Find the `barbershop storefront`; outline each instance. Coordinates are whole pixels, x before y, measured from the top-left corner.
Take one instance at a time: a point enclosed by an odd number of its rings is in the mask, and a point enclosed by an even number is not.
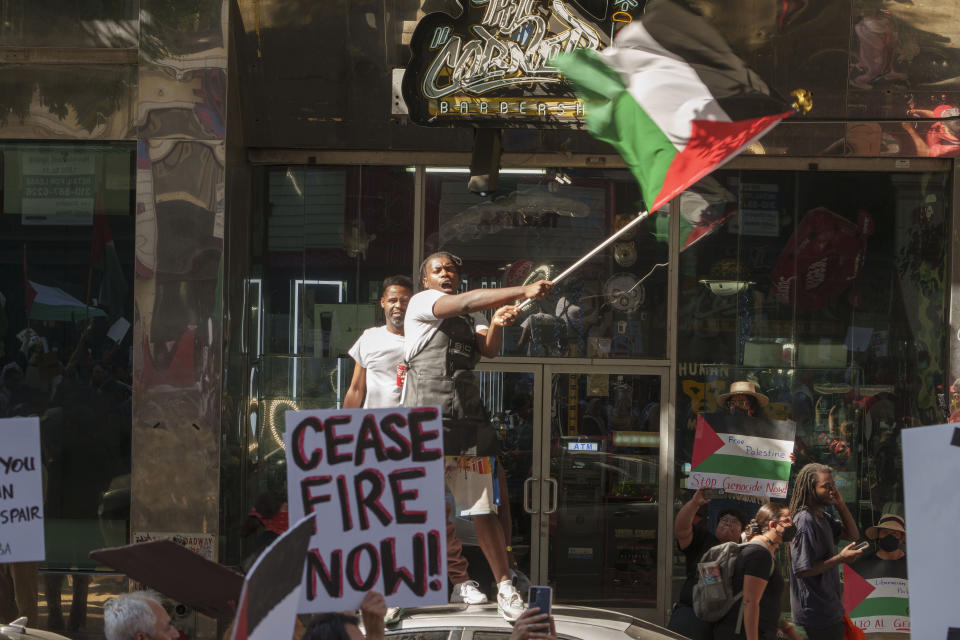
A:
[[[77,602],[77,629],[94,629],[102,597],[127,589],[127,581],[86,558],[93,548],[169,535],[229,566],[240,566],[255,549],[238,528],[260,495],[285,489],[283,438],[286,409],[340,406],[353,369],[347,351],[363,328],[384,322],[377,301],[384,276],[415,273],[423,257],[440,249],[462,256],[465,288],[494,287],[554,276],[645,208],[636,182],[619,157],[581,131],[583,107],[561,84],[528,96],[522,85],[483,87],[455,63],[483,31],[538,74],[530,43],[604,45],[642,6],[596,16],[581,3],[558,2],[578,28],[560,31],[545,2],[472,2],[457,20],[426,3],[394,0],[389,11],[359,3],[335,16],[257,13],[253,2],[221,3],[188,19],[169,15],[143,28],[142,58],[114,55],[85,85],[105,103],[76,102],[60,120],[46,107],[72,70],[61,58],[48,62],[25,116],[3,122],[0,234],[0,358],[10,415],[40,415],[47,474],[47,560],[40,568],[40,627],[66,628]],[[786,72],[763,68],[776,38],[754,50],[715,12],[715,21],[753,66],[781,90],[805,81],[833,122],[786,122],[588,263],[506,333],[502,355],[481,363],[484,399],[500,438],[508,478],[514,555],[532,581],[553,585],[556,600],[619,609],[664,623],[683,576],[683,559],[672,540],[673,516],[685,498],[697,414],[718,410],[717,398],[735,380],[752,379],[770,399],[769,414],[797,422],[796,465],[815,460],[833,466],[841,493],[863,529],[887,512],[903,513],[901,429],[945,422],[953,411],[950,322],[956,184],[954,162],[916,146],[932,127],[860,120],[887,117],[866,88],[848,89],[848,61]],[[791,38],[819,30],[823,52],[847,48],[859,15],[819,22],[783,17],[782,27]],[[340,33],[363,33],[375,25],[376,54],[342,47]],[[176,621],[192,637],[214,637],[210,623],[179,609]],[[487,16],[498,5],[534,8],[542,22],[512,12]],[[497,176],[483,188],[467,190],[470,174]],[[503,135],[473,138],[473,127],[492,125]],[[728,497],[719,494],[708,510],[712,524]],[[74,44],[101,50],[124,43],[90,45],[78,29]],[[415,68],[413,89],[402,81],[401,67]],[[102,19],[137,23],[135,14]],[[517,37],[496,39],[497,28]]]
[[[734,380],[753,379],[770,399],[769,415],[797,422],[796,467],[813,460],[834,466],[841,492],[864,529],[882,513],[902,511],[903,494],[899,434],[903,428],[945,420],[946,270],[948,250],[949,166],[928,160],[921,172],[879,171],[851,162],[840,170],[813,172],[793,161],[757,171],[740,162],[716,172],[569,279],[506,333],[502,357],[481,363],[486,403],[500,435],[510,494],[514,554],[532,580],[553,584],[557,600],[617,608],[662,620],[684,568],[672,540],[672,515],[684,499],[697,413],[718,410],[717,398]],[[635,180],[624,170],[568,166],[505,168],[495,196],[466,193],[467,170],[456,166],[283,166],[257,167],[272,214],[252,244],[265,248],[250,284],[248,349],[261,351],[252,363],[245,468],[247,501],[262,491],[283,488],[282,411],[294,407],[337,405],[348,387],[353,362],[344,356],[359,330],[379,321],[379,281],[388,274],[412,272],[423,256],[440,249],[463,257],[465,287],[505,286],[556,273],[614,231],[639,200]],[[307,225],[319,223],[328,213],[348,241],[331,248],[312,243]],[[708,234],[691,241],[685,215],[708,202],[718,221]],[[711,519],[725,506],[722,494],[710,506]]]

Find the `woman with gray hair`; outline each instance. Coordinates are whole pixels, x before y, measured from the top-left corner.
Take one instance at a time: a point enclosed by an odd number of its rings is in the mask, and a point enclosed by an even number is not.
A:
[[[148,592],[138,591],[118,596],[107,601],[104,606],[104,619],[105,635],[107,640],[178,640],[180,636],[169,615],[160,603],[157,596]]]

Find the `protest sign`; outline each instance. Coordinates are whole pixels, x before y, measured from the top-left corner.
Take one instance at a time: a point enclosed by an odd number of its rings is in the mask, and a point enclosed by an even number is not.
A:
[[[390,606],[405,607],[446,603],[446,554],[442,426],[439,407],[412,408],[297,411],[287,411],[285,437],[289,514],[291,522],[316,512],[316,528],[306,554],[304,582],[298,613],[314,613],[357,609],[367,591],[381,591]]]
[[[33,417],[0,419],[0,563],[43,561],[45,556],[42,474],[39,418]]]
[[[786,499],[796,425],[791,421],[715,413],[698,415],[688,488],[695,489],[707,488],[722,489],[728,493]]]
[[[960,494],[956,490],[960,474],[960,427],[954,424],[904,429],[901,433],[902,442],[906,535],[906,555],[910,580],[909,593],[911,637],[925,639],[950,638],[950,628],[960,628],[960,609],[956,605],[956,580],[960,572],[960,550],[956,544],[957,516],[960,511]]]
[[[126,574],[137,587],[132,590],[152,589],[175,601],[209,617],[228,620],[234,618],[244,579],[242,575],[209,559],[171,539],[162,538],[128,545],[90,551],[89,557]]]
[[[843,568],[844,586],[844,608],[855,625],[867,633],[909,633],[910,626],[908,594],[909,590],[905,562],[885,561],[874,555],[857,559],[853,566],[845,564]]]
[[[293,633],[304,573],[302,560],[305,556],[314,527],[312,515],[307,515],[275,540],[263,551],[249,571],[245,579],[233,631],[233,640],[263,640],[292,637]]]

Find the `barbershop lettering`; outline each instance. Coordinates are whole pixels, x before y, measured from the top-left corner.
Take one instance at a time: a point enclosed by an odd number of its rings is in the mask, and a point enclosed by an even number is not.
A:
[[[558,71],[546,63],[558,54],[580,48],[598,49],[601,43],[600,35],[591,25],[575,17],[562,0],[550,0],[551,15],[563,24],[563,31],[552,35],[547,32],[550,13],[538,11],[539,0],[489,0],[481,22],[471,30],[477,37],[467,40],[457,35],[449,36],[427,71],[422,86],[423,95],[428,98],[440,98],[458,91],[476,95],[511,85],[557,83],[561,81]],[[443,39],[435,32],[432,42]]]
[[[506,115],[543,117],[548,115],[559,118],[582,118],[585,112],[583,103],[578,99],[542,101],[516,98],[496,100],[488,100],[471,97],[454,97],[447,99],[429,101],[430,114],[436,116],[502,116]]]
[[[411,59],[404,73],[402,90],[411,118],[421,124],[469,123],[482,126],[534,126],[579,128],[583,125],[584,107],[558,69],[549,64],[557,55],[580,49],[599,50],[608,45],[616,29],[634,18],[624,11],[598,18],[582,11],[577,3],[561,0],[464,0],[464,12],[455,19],[444,13],[430,13],[419,22],[411,40]],[[636,3],[627,9],[638,14],[643,8]]]

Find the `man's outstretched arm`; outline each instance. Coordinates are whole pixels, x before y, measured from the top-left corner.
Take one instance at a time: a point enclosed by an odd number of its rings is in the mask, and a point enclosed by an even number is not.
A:
[[[434,316],[441,319],[459,316],[474,312],[492,309],[509,304],[519,299],[540,299],[549,294],[554,286],[550,281],[542,280],[528,285],[502,288],[484,288],[468,291],[464,293],[444,296],[440,298],[434,303],[432,311]]]

